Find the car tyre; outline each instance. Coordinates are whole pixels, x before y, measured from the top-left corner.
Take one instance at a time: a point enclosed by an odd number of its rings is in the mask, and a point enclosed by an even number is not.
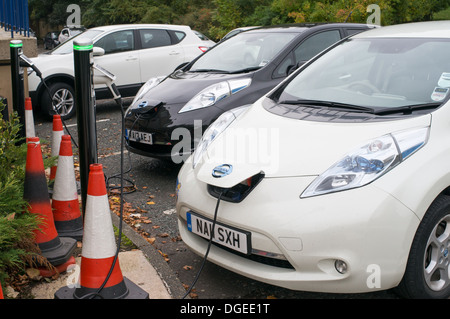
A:
[[[449,265],[450,261],[450,196],[440,195],[433,203],[428,210],[420,224],[416,233],[410,252],[407,265],[404,276],[400,284],[397,288],[397,292],[402,296],[408,298],[421,298],[419,299],[432,298],[441,299],[450,297],[450,269]]]
[[[51,119],[52,119],[54,114],[59,114],[63,120],[73,117],[76,112],[75,98],[75,94],[74,90],[72,86],[66,83],[58,82],[59,83],[54,83],[49,86],[48,91],[43,93],[41,101],[43,110],[44,110],[44,115]]]

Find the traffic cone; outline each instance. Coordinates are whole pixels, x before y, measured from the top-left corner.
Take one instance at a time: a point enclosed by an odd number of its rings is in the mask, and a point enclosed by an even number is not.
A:
[[[29,211],[33,214],[39,215],[41,222],[38,229],[34,231],[35,237],[35,241],[41,251],[42,256],[46,257],[49,263],[55,266],[59,266],[65,264],[69,267],[71,257],[76,245],[76,240],[71,238],[59,237],[55,227],[51,205],[48,193],[48,189],[44,169],[42,153],[40,145],[40,141],[38,137],[32,137],[27,139],[27,151],[26,166],[24,186],[24,192],[23,196],[30,206]]]
[[[31,98],[26,98],[25,101],[25,123],[26,133],[26,137],[34,137],[36,136],[35,131],[34,119]]]
[[[149,299],[148,293],[122,275],[118,256],[116,257],[117,248],[112,224],[111,215],[102,164],[91,164],[88,180],[88,184],[84,224],[84,230],[83,245],[81,259],[79,285],[75,288],[67,286],[60,289],[55,293],[55,299],[95,299],[99,298],[106,299]]]
[[[1,284],[0,282],[0,299],[4,299],[4,297]]]
[[[61,142],[61,139],[64,134],[61,116],[56,114],[54,115],[53,116],[53,126],[52,135],[51,152],[51,156],[54,157],[59,155],[59,151]],[[49,180],[54,181],[56,175],[57,165],[55,165],[51,167]]]
[[[66,237],[71,237],[81,242],[83,235],[83,223],[80,211],[75,174],[71,139],[70,135],[63,135],[61,138],[58,163],[58,169],[55,176],[55,180],[53,188],[52,203],[54,222],[59,236]]]

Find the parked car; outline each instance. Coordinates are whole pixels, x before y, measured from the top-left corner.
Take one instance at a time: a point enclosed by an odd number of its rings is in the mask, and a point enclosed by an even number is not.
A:
[[[85,31],[87,29],[83,27],[64,27],[61,31],[58,37],[59,42],[62,43],[63,43],[69,39]]]
[[[168,75],[183,64],[191,61],[202,53],[204,44],[188,26],[166,25],[138,24],[134,25],[115,25],[92,28],[78,35],[46,54],[42,54],[32,60],[42,73],[50,92],[47,92],[46,87],[35,73],[29,75],[29,89],[34,105],[40,107],[41,111],[51,119],[55,112],[59,113],[63,119],[72,117],[75,113],[74,86],[73,42],[76,37],[90,38],[94,45],[94,51],[99,52],[96,48],[104,49],[104,55],[95,57],[95,63],[116,76],[116,84],[123,97],[134,96],[144,82],[153,77]],[[104,85],[95,85],[96,98],[101,99],[111,97],[109,89]]]
[[[43,40],[44,49],[47,50],[52,49],[59,45],[60,44],[58,39],[59,33],[59,31],[51,31],[46,34]]]
[[[207,37],[207,36],[200,32],[195,30],[192,31],[201,39],[204,44],[204,46],[202,50],[204,52],[206,52],[209,48],[213,47],[216,43]]]
[[[236,28],[227,33],[221,40],[222,41],[223,41],[234,36],[235,35],[242,32],[253,29],[260,27],[261,26],[248,26],[246,27],[242,27]]]
[[[341,293],[369,292],[394,288],[407,298],[450,298],[450,146],[448,142],[450,110],[450,61],[447,53],[450,49],[450,21],[406,24],[384,27],[358,34],[340,42],[314,58],[277,87],[250,106],[224,113],[205,133],[193,156],[183,166],[178,177],[177,209],[181,238],[192,250],[203,256],[208,245],[213,221],[215,236],[207,259],[230,270],[263,282],[296,290]]]
[[[311,24],[307,25],[294,25],[260,28],[240,33],[226,41],[221,42],[187,65],[166,77],[152,78],[140,90],[125,115],[125,126],[127,130],[127,146],[130,151],[145,156],[179,161],[188,157],[192,152],[201,137],[196,128],[196,122],[201,121],[200,132],[202,132],[225,111],[244,104],[252,103],[279,83],[291,72],[300,65],[327,47],[352,33],[364,31],[371,28],[365,24]],[[193,140],[184,147],[174,147],[178,142],[177,128],[188,129]]]

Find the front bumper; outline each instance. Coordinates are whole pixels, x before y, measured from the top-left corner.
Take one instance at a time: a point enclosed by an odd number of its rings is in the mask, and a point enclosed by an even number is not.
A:
[[[236,273],[270,284],[296,290],[342,293],[354,293],[388,289],[397,286],[402,278],[406,265],[411,243],[419,222],[415,214],[396,199],[373,184],[349,191],[304,199],[300,199],[300,193],[312,182],[315,176],[303,177],[266,178],[240,203],[221,201],[218,212],[218,222],[250,232],[253,252],[265,252],[269,255],[284,256],[283,265],[259,254],[257,259],[241,255],[213,244],[207,259]],[[183,240],[191,249],[200,255],[204,255],[208,241],[189,231],[186,222],[186,213],[191,211],[212,220],[217,200],[206,191],[208,186],[198,180],[189,164],[185,164],[179,175],[177,210],[179,230]],[[342,274],[335,269],[336,260],[345,261],[348,271]]]
[[[143,143],[126,139],[126,145],[129,151],[140,155],[168,160],[171,159],[176,163],[184,162],[192,153],[196,144],[200,141],[203,133],[210,124],[221,114],[221,110],[213,107],[206,112],[195,111],[178,114],[178,112],[184,104],[175,104],[171,105],[165,105],[162,107],[158,107],[145,114],[137,115],[132,114],[128,111],[125,117],[125,127],[128,137],[129,131],[141,132],[152,135],[152,144]]]

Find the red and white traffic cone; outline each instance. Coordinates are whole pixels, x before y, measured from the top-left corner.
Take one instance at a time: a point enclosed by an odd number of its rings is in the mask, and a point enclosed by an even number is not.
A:
[[[112,222],[103,169],[102,164],[91,164],[89,173],[84,225],[84,231],[79,286],[78,288],[63,287],[55,293],[55,299],[66,299],[70,298],[79,299],[94,299],[98,298],[107,299],[149,299],[148,293],[122,275],[118,256],[116,256],[117,250]]]
[[[0,299],[4,299],[4,297],[1,284],[0,282]]]
[[[63,135],[61,140],[58,163],[58,168],[56,172],[53,190],[52,203],[54,222],[59,236],[66,237],[71,237],[81,242],[83,235],[83,223],[80,211],[75,173],[71,139],[70,135]]]
[[[53,128],[52,133],[51,152],[51,156],[54,157],[58,156],[61,142],[61,139],[64,134],[63,126],[62,123],[61,116],[56,114],[57,115],[53,115]],[[54,181],[56,175],[57,165],[57,164],[53,166],[52,166],[50,170],[50,175],[49,179],[50,181]]]
[[[27,139],[27,151],[26,166],[23,197],[28,203],[30,207],[28,212],[38,215],[40,220],[39,229],[34,231],[35,241],[41,251],[42,256],[46,257],[49,263],[55,266],[59,266],[63,265],[67,267],[58,268],[64,271],[70,264],[74,264],[75,260],[72,255],[76,245],[76,240],[69,238],[59,237],[54,224],[53,214],[48,193],[47,181],[45,175],[40,141],[38,137],[31,137]]]
[[[27,138],[36,136],[35,131],[34,119],[31,98],[26,98],[25,101],[25,120],[26,136]]]

